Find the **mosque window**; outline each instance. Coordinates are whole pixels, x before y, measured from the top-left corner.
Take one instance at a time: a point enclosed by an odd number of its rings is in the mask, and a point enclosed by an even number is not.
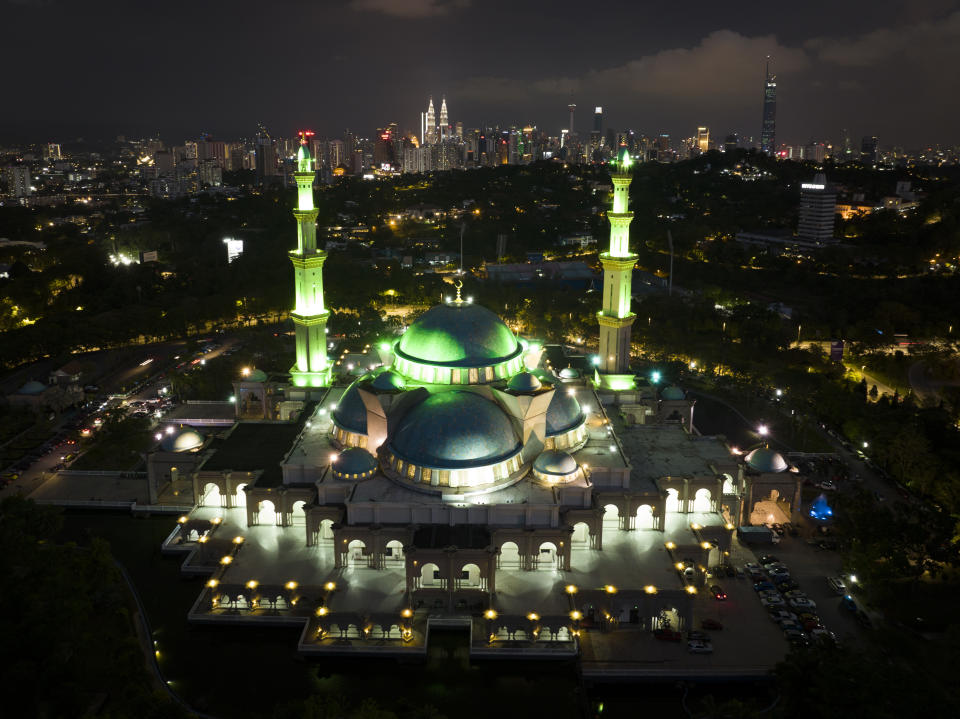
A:
[[[409,479],[413,479],[415,475],[416,471],[416,465],[410,463],[407,468],[407,476]]]
[[[432,474],[432,469],[424,467],[421,472],[421,481],[427,483],[431,482]]]
[[[450,470],[440,470],[439,477],[439,484],[443,486],[448,486],[450,478]]]
[[[366,448],[367,444],[367,436],[362,434],[359,438],[359,442],[358,446],[362,448]]]
[[[493,367],[489,367],[484,368],[485,377],[485,381],[489,382],[494,379],[494,374]]]
[[[403,460],[398,460],[396,466],[396,470],[399,474],[403,472],[404,464]]]

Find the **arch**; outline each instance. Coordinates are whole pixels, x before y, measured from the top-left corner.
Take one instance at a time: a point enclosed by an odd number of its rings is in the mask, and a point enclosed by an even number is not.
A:
[[[200,502],[201,506],[211,506],[216,507],[223,506],[223,498],[221,497],[220,488],[216,483],[208,482],[203,487],[201,494],[201,498]]]
[[[547,541],[540,544],[537,554],[537,568],[551,570],[558,566],[559,558],[558,547],[552,542]]]
[[[461,567],[458,582],[458,588],[482,588],[483,584],[480,567],[474,563],[468,563]]]
[[[234,505],[236,507],[242,508],[246,507],[246,492],[244,491],[247,486],[247,483],[240,483],[235,490]]]
[[[367,545],[361,540],[355,539],[350,541],[347,547],[347,566],[352,567],[362,567],[368,565],[368,559],[364,553]]]
[[[655,519],[653,509],[651,505],[645,504],[638,507],[636,515],[636,529],[655,529]]]
[[[293,525],[298,526],[302,526],[306,524],[306,517],[305,510],[306,502],[302,500],[294,502],[291,509],[291,517]]]
[[[438,565],[434,563],[428,563],[421,566],[420,583],[421,587],[430,588],[444,588],[446,583],[444,579],[440,576],[440,570]]]
[[[579,522],[573,525],[573,532],[571,538],[571,543],[573,547],[587,547],[590,543],[590,535],[589,526],[584,522]]]
[[[736,494],[736,488],[735,483],[731,475],[726,473],[722,475],[724,479],[722,487],[722,494]]]
[[[404,548],[403,543],[399,540],[391,540],[386,543],[385,554],[386,561],[392,564],[402,564],[404,560]]]
[[[325,519],[320,521],[319,530],[319,542],[326,544],[332,543],[334,539],[333,527],[334,521],[329,519]]]
[[[620,524],[620,512],[618,507],[613,504],[609,504],[604,507],[603,523],[605,527],[611,527],[618,528]]]
[[[500,547],[500,554],[498,563],[501,568],[520,568],[522,563],[517,543],[510,541],[506,541]]]
[[[277,513],[275,504],[270,500],[261,500],[258,504],[257,525],[266,525],[268,526],[277,524]]]
[[[709,512],[713,511],[712,491],[707,488],[699,488],[694,495],[693,510],[695,512]]]
[[[666,491],[665,512],[680,512],[680,506],[679,493],[677,489],[673,488],[668,488]]]

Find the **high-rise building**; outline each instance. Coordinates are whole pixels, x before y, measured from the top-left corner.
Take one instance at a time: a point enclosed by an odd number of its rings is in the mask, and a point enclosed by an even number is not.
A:
[[[277,153],[272,138],[262,124],[258,126],[255,146],[256,154],[256,173],[258,181],[262,184],[265,178],[277,175]]]
[[[611,177],[614,188],[613,207],[607,214],[610,224],[610,242],[608,251],[599,254],[604,276],[603,285],[602,310],[598,313],[599,333],[599,370],[602,384],[613,389],[620,385],[633,387],[633,377],[629,374],[631,329],[635,316],[631,311],[632,275],[638,256],[629,251],[629,227],[634,214],[629,210],[629,188],[632,178],[630,170],[631,158],[627,149],[621,149]]]
[[[761,153],[772,155],[776,153],[775,135],[776,113],[776,97],[777,89],[776,76],[770,73],[770,59],[768,56],[766,66],[766,75],[764,93],[761,139]]]
[[[58,161],[62,159],[61,148],[58,143],[47,143],[44,149],[43,156],[44,160],[49,161]]]
[[[726,136],[724,143],[724,152],[731,152],[737,149],[738,145],[738,136],[734,133]]]
[[[602,135],[603,113],[602,106],[596,106],[594,114],[593,131],[599,135]]]
[[[442,97],[442,100],[440,112],[439,132],[438,132],[440,141],[445,141],[449,135],[449,121],[447,107],[445,97]]]
[[[330,385],[331,368],[327,355],[326,323],[329,315],[324,304],[322,270],[327,256],[325,251],[316,246],[316,222],[318,211],[314,206],[313,187],[315,176],[315,168],[304,138],[297,154],[297,168],[294,175],[298,190],[298,205],[293,212],[298,228],[298,248],[289,253],[294,268],[295,286],[295,306],[291,314],[295,330],[296,354],[295,363],[290,371],[292,384],[297,387],[324,387]]]
[[[697,127],[696,145],[698,150],[701,154],[710,150],[710,132],[708,127],[702,126]]]
[[[834,228],[836,205],[836,192],[827,182],[824,173],[818,173],[811,182],[801,183],[801,190],[799,214],[798,239],[819,245],[828,244],[834,241],[833,232]]]
[[[428,107],[426,114],[426,125],[423,138],[421,138],[421,144],[429,144],[435,142],[436,138],[436,117],[432,97],[430,95]]]
[[[879,159],[879,142],[877,136],[863,136],[861,144],[861,150],[860,157],[862,162],[873,164],[877,163]]]
[[[569,127],[568,129],[570,134],[573,135],[574,131],[574,118],[576,105],[573,103],[568,104],[569,118]]]
[[[25,165],[14,165],[4,169],[9,194],[14,197],[21,198],[30,196],[32,192],[30,169]]]

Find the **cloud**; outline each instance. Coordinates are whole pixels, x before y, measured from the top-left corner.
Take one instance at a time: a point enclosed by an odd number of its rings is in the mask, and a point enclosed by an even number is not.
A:
[[[351,0],[350,7],[355,10],[379,12],[396,17],[409,18],[422,18],[446,15],[452,11],[467,8],[472,0]]]
[[[730,99],[755,98],[763,77],[765,56],[772,56],[775,70],[778,74],[789,74],[801,72],[809,67],[810,60],[805,49],[782,46],[773,35],[749,37],[730,30],[720,30],[708,34],[695,47],[668,49],[609,68],[590,71],[580,75],[552,77],[521,83],[504,78],[484,76],[467,80],[461,94],[472,99],[521,99],[532,92],[541,95],[565,96],[585,92],[693,100],[725,98]]]
[[[847,68],[875,68],[891,61],[915,63],[924,66],[939,67],[945,71],[949,66],[943,63],[952,61],[955,69],[960,63],[960,10],[938,21],[924,21],[892,28],[882,28],[859,36],[832,38],[815,38],[807,42],[806,46],[820,61]]]

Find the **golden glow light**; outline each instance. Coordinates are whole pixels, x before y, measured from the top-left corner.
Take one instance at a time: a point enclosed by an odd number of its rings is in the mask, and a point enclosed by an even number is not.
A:
[[[657,592],[657,588],[653,585],[648,585],[644,587],[644,589],[645,593],[650,594],[656,594]]]
[[[233,562],[233,557],[229,555],[226,555],[221,558],[220,563],[224,565],[228,565]]]
[[[209,579],[206,586],[210,588],[215,588],[219,583],[217,579]]]
[[[614,594],[617,592],[617,588],[615,586],[611,585],[605,585],[604,590],[606,592],[609,594]]]
[[[256,589],[259,584],[257,580],[251,580],[246,583],[246,587],[250,589]]]
[[[336,589],[336,583],[332,581],[328,581],[324,586],[325,590],[330,591],[332,591]]]
[[[289,590],[294,590],[298,587],[298,583],[295,581],[290,580],[292,581],[288,581],[285,585],[285,588]]]
[[[566,594],[567,593],[572,595],[577,593],[578,589],[575,585],[571,584],[565,587]]]
[[[671,550],[675,548],[676,544],[672,541],[668,541],[665,545],[668,550]]]
[[[527,615],[527,619],[531,621],[536,621],[540,619],[539,615],[534,612],[532,612]]]
[[[570,618],[575,621],[577,621],[581,619],[582,618],[582,614],[579,610],[574,610],[570,612]]]
[[[410,608],[406,608],[402,610],[401,615],[406,618],[412,617],[413,613],[413,612]]]
[[[326,616],[329,612],[328,608],[326,607],[319,607],[316,611],[316,615],[322,617],[322,616]]]
[[[697,593],[697,589],[693,586],[688,585],[686,588],[687,593],[692,594],[690,595],[695,594]]]
[[[498,616],[497,615],[496,611],[492,609],[489,609],[485,611],[484,615],[488,620],[492,620],[496,618]]]
[[[243,536],[237,536],[232,539],[234,544],[239,545],[240,545],[245,541]]]

